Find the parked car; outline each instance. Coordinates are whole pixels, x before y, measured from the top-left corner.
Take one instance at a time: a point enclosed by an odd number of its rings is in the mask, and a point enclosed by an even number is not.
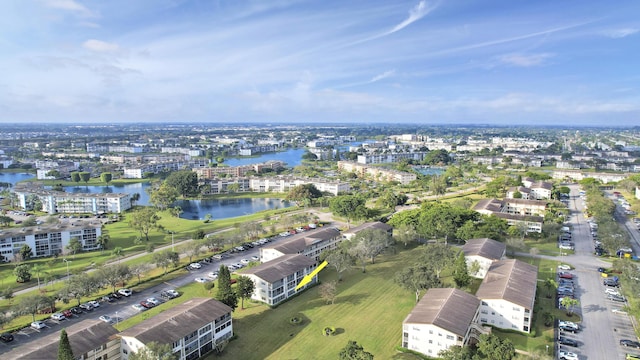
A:
[[[626,300],[623,296],[615,295],[611,295],[611,294],[607,296],[608,299],[613,301],[620,302],[625,302]]]
[[[251,257],[251,261],[259,261],[260,259],[259,257],[254,255],[254,256]]]
[[[243,264],[247,264],[251,261],[248,259],[242,259],[239,261]]]
[[[156,305],[152,303],[145,300],[144,300],[140,302],[140,305],[146,308],[147,309],[153,308]]]
[[[115,301],[115,299],[109,295],[106,295],[101,298],[102,301],[111,302]]]
[[[640,349],[640,342],[632,340],[626,339],[621,339],[619,343],[620,343],[620,345],[627,347],[631,347],[635,348]]]
[[[565,351],[559,351],[558,354],[558,358],[561,360],[578,360],[578,356],[576,353]]]
[[[140,304],[133,304],[132,307],[134,310],[139,311],[143,311],[147,310],[147,308]]]
[[[192,269],[201,269],[202,265],[200,263],[196,262],[192,263],[188,266]]]
[[[161,301],[154,297],[149,297],[151,298],[147,298],[146,301],[150,302],[157,306],[161,304]]]
[[[83,310],[79,307],[74,307],[70,309],[71,313],[76,314],[74,315],[79,315],[83,313]]]
[[[84,311],[91,311],[93,310],[93,306],[91,304],[87,303],[84,303],[79,305],[79,307]]]
[[[603,283],[605,286],[614,287],[618,287],[619,285],[617,278],[613,277],[615,278],[607,278],[603,279]]]
[[[606,288],[604,292],[608,295],[614,295],[621,296],[621,294],[618,289],[612,288]]]
[[[560,329],[566,331],[577,332],[579,329],[579,325],[576,323],[569,321],[559,321],[558,325]],[[569,330],[564,330],[566,329],[571,329]]]
[[[104,322],[109,323],[109,324],[113,322],[113,320],[110,316],[106,315],[103,315],[99,317],[99,321],[100,320]]]
[[[206,283],[208,280],[204,278],[200,277],[198,277],[194,279],[196,281],[194,282],[202,283]]]
[[[558,269],[563,270],[571,270],[571,266],[566,264],[559,264],[558,267]]]
[[[51,319],[59,321],[64,320],[66,320],[66,316],[61,313],[55,313],[51,315]]]
[[[14,340],[14,336],[12,334],[8,333],[4,333],[0,334],[0,341],[5,342],[5,343],[10,342]]]
[[[69,310],[63,310],[62,313],[66,318],[69,318],[73,317],[73,313]]]
[[[209,273],[208,272],[207,276],[213,279],[216,279],[218,276],[218,271],[214,271]]]
[[[574,347],[578,347],[578,342],[575,340],[567,337],[561,336],[558,339],[558,343],[562,345],[565,345]]]
[[[92,300],[93,301],[88,301],[88,302],[93,308],[97,308],[100,307],[100,303],[98,301]]]
[[[573,279],[573,275],[571,273],[565,272],[559,272],[558,275],[559,278],[566,279]]]
[[[132,295],[132,291],[130,289],[124,288],[118,290],[118,293],[126,297],[128,297]]]
[[[124,296],[120,294],[116,292],[117,293],[113,293],[109,295],[109,296],[115,300],[120,299]]]
[[[46,325],[43,321],[35,321],[31,323],[31,328],[38,330],[43,329],[47,326]]]
[[[175,298],[180,296],[180,293],[177,291],[173,289],[169,289],[171,290],[166,290],[166,293],[170,295],[170,298]]]
[[[625,359],[628,360],[640,360],[640,355],[630,354],[632,353],[627,353]]]

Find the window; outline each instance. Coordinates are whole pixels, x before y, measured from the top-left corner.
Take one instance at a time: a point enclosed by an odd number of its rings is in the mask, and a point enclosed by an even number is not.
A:
[[[433,334],[433,330],[429,330],[429,334]]]
[[[449,340],[453,340],[456,338],[452,335],[446,335],[446,339]]]

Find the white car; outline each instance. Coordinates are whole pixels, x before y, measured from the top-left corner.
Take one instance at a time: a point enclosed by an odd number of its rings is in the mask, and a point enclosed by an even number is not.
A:
[[[559,327],[563,327],[572,328],[578,330],[579,330],[579,328],[578,324],[575,323],[570,321],[559,321]]]
[[[628,313],[622,309],[612,309],[612,313],[622,315],[627,315]]]
[[[66,316],[65,316],[61,313],[55,313],[51,315],[51,319],[59,321],[64,320],[66,320]]]
[[[99,321],[100,320],[106,323],[112,323],[113,321],[113,320],[110,316],[106,315],[103,315],[99,317]]]
[[[259,261],[260,259],[259,257],[254,255],[254,256],[251,257],[251,261]]]
[[[124,288],[118,290],[118,293],[126,297],[128,297],[132,295],[132,291],[130,289]]]
[[[196,283],[197,282],[200,283],[204,283],[208,282],[208,280],[204,278],[200,277],[198,277],[194,279]]]
[[[155,306],[156,304],[156,306],[161,304],[161,301],[154,297],[149,297],[151,298],[147,298],[146,301],[147,301],[154,304]]]
[[[245,265],[241,263],[236,263],[232,265],[237,269],[240,269],[244,267]]]
[[[92,307],[96,308],[100,307],[100,303],[97,301],[88,301],[88,302]]]
[[[180,295],[176,290],[170,289],[171,290],[167,290],[165,291],[173,297],[179,297]]]
[[[617,289],[613,288],[606,288],[604,292],[606,293],[604,294],[610,295],[621,296],[620,292]]]
[[[559,264],[558,267],[558,269],[563,270],[571,270],[571,266],[566,264]]]
[[[133,304],[132,307],[134,310],[139,311],[144,311],[148,309],[146,308],[140,304]]]
[[[209,273],[208,274],[207,276],[213,279],[216,279],[218,276],[218,271],[214,271]]]
[[[192,263],[188,266],[192,269],[201,269],[202,265],[200,263],[196,262]]]
[[[578,360],[578,356],[576,353],[565,351],[559,351],[558,354],[558,358],[561,360]]]
[[[247,264],[251,261],[248,259],[242,259],[239,261],[243,264]]]
[[[48,326],[42,321],[35,321],[31,323],[31,328],[38,330],[42,329]]]

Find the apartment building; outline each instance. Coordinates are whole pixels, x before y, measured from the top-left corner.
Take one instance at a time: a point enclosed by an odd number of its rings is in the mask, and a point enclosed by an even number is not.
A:
[[[232,167],[233,166],[224,166],[200,168],[194,168],[193,171],[197,174],[199,179],[210,179],[218,177],[222,174],[225,174],[225,176],[240,177],[246,176],[247,172],[253,171],[257,173],[262,173],[267,169],[274,170],[274,171],[285,167],[285,163],[281,161],[268,161],[263,163]]]
[[[113,326],[97,319],[87,319],[78,323],[71,325],[65,329],[74,355],[77,360],[120,360],[120,339],[115,336],[118,332]],[[57,354],[60,337],[60,332],[57,331],[36,341],[31,341],[24,345],[18,347],[6,354],[6,359],[23,360],[48,359],[55,359]]]
[[[131,203],[130,194],[124,193],[99,193],[95,194],[87,193],[70,193],[45,189],[40,185],[31,184],[28,186],[16,186],[15,191],[18,201],[20,207],[25,210],[32,210],[33,203],[32,198],[37,197],[42,207],[34,210],[44,211],[50,214],[63,213],[90,213],[94,214],[107,213],[121,213],[131,208]]]
[[[468,239],[462,248],[464,254],[468,269],[471,269],[476,262],[479,268],[477,272],[470,274],[477,278],[484,278],[490,267],[494,262],[505,258],[506,250],[506,246],[505,244],[489,238]]]
[[[305,276],[313,271],[318,263],[316,259],[299,254],[286,254],[265,262],[257,266],[242,271],[241,274],[248,277],[254,282],[255,288],[251,298],[255,300],[264,302],[269,305],[275,305],[304,290],[317,282],[317,275],[313,278],[311,282],[297,290],[295,288]]]
[[[502,200],[492,199],[482,199],[474,206],[473,210],[486,215],[492,215],[504,219],[511,226],[525,226],[528,232],[534,232],[541,233],[544,219],[544,209],[546,209],[546,202],[537,200],[507,199]]]
[[[24,245],[28,245],[32,250],[32,257],[44,257],[63,253],[69,243],[73,239],[77,239],[81,242],[83,251],[98,250],[100,247],[97,240],[101,235],[101,228],[102,224],[98,221],[84,221],[80,219],[74,219],[73,223],[72,221],[52,225],[46,224],[29,227],[6,229],[0,231],[0,255],[7,259],[12,261],[16,255]]]
[[[345,161],[338,161],[338,169],[342,171],[355,173],[358,177],[367,177],[377,181],[394,181],[403,184],[408,184],[417,179],[417,175],[413,173],[375,167],[367,166],[357,163]]]
[[[418,151],[414,152],[406,152],[382,153],[378,154],[372,153],[368,154],[358,155],[357,162],[361,164],[370,164],[393,163],[398,162],[403,159],[419,161],[422,161],[427,152]]]
[[[320,192],[327,192],[335,195],[351,191],[350,184],[347,182],[338,181],[319,178],[306,178],[286,176],[279,176],[277,177],[253,177],[249,179],[249,186],[252,191],[259,192],[287,192],[293,188],[300,185],[311,184],[315,186]]]
[[[403,322],[403,328],[402,347],[436,358],[440,352],[452,346],[464,346],[468,344],[471,338],[473,326],[477,319],[480,300],[474,296],[458,289],[450,288],[430,288],[416,305]]]
[[[190,360],[199,358],[212,351],[219,342],[233,337],[232,314],[232,308],[212,298],[193,298],[181,304],[166,310],[118,334],[120,340],[121,358],[127,360],[131,353],[136,353],[150,343],[170,344],[174,353],[178,355],[178,360]]]
[[[260,249],[260,258],[261,262],[267,262],[285,255],[298,254],[303,255],[317,261],[322,251],[335,248],[338,244],[343,239],[338,229],[331,227],[324,227],[300,233],[291,236],[285,240],[273,245],[266,245]]]
[[[476,293],[476,297],[481,299],[479,320],[481,324],[487,324],[501,328],[514,330],[529,333],[531,329],[537,282],[537,267],[515,259],[501,260],[492,263],[484,279]]]

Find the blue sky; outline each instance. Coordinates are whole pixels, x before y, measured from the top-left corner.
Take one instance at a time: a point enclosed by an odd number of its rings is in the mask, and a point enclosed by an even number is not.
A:
[[[0,122],[297,122],[316,123],[347,122],[572,125],[640,125],[640,1],[510,0],[500,1],[340,0],[5,0],[0,1]]]

